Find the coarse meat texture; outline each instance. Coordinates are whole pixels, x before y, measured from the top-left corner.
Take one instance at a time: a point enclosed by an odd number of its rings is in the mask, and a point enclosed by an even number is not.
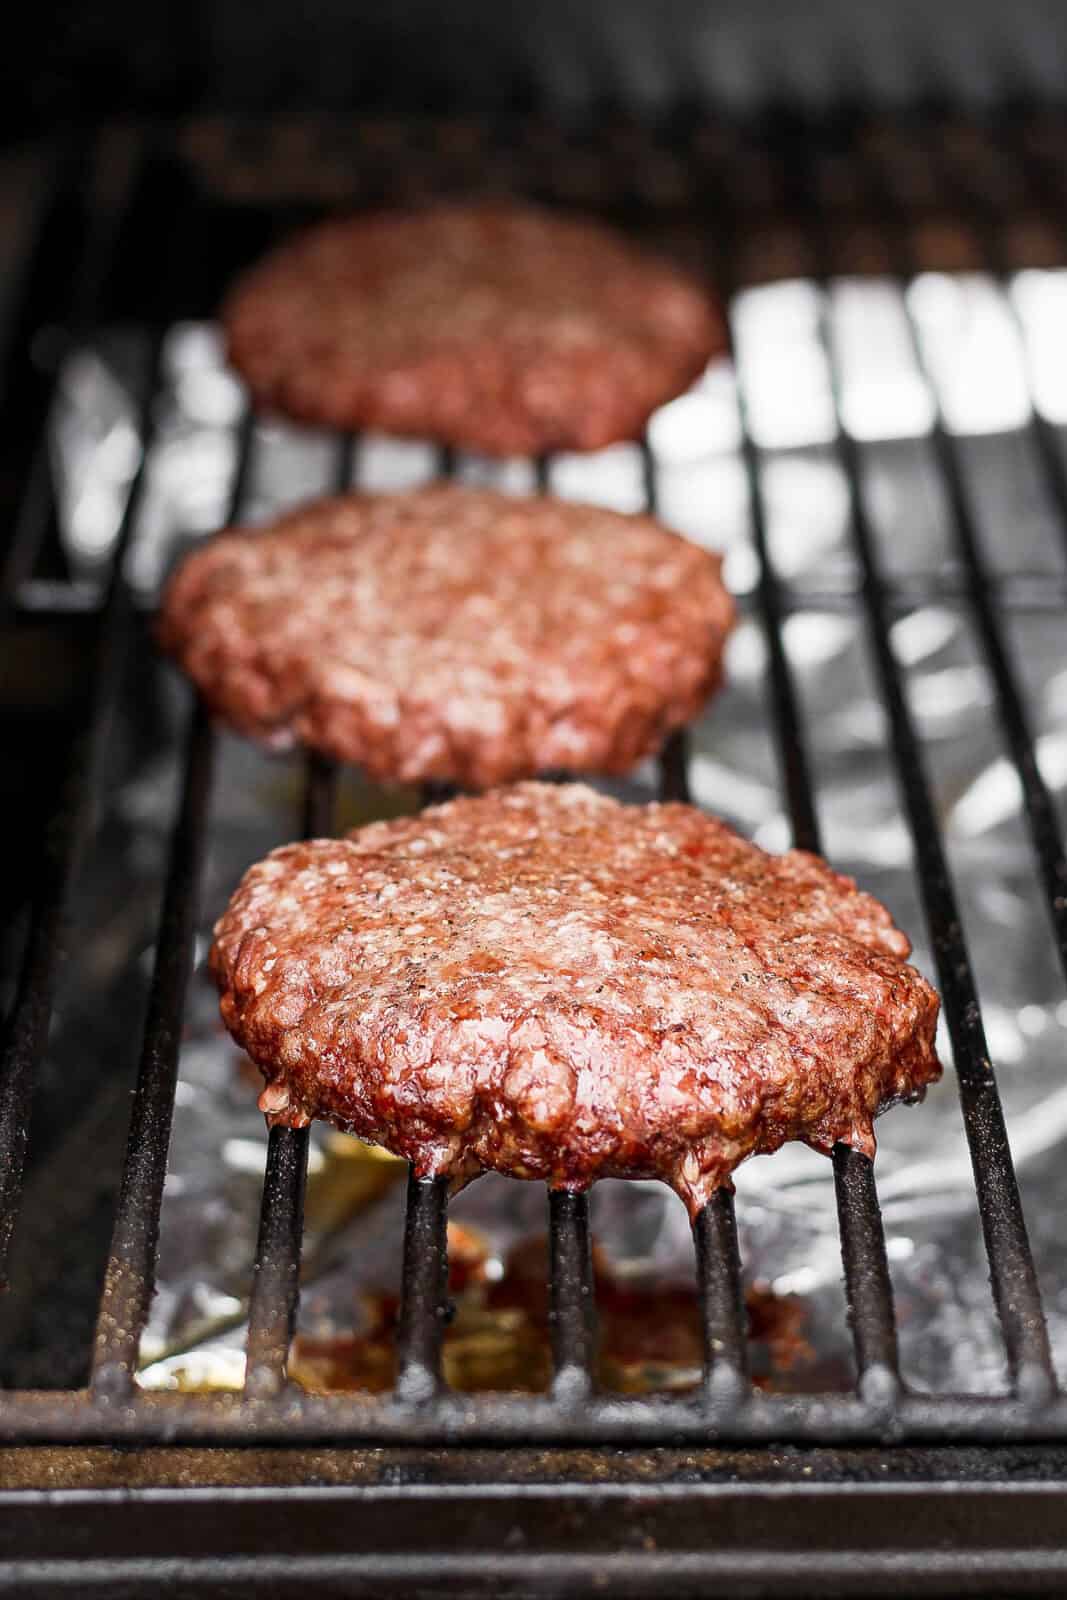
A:
[[[239,730],[277,745],[296,741],[359,766],[376,781],[448,781],[473,789],[548,772],[625,772],[660,747],[669,733],[694,718],[721,679],[722,652],[735,610],[720,577],[720,559],[648,518],[540,497],[521,498],[449,483],[397,494],[353,494],[308,504],[264,528],[229,530],[187,558],[164,594],[158,633],[218,715]]]
[[[211,957],[226,1025],[268,1079],[259,1104],[272,1121],[299,1127],[318,1116],[407,1158],[420,1176],[449,1175],[458,1185],[486,1167],[576,1190],[603,1176],[662,1178],[697,1212],[744,1158],[796,1138],[826,1152],[839,1140],[873,1156],[872,1117],[891,1102],[917,1098],[940,1071],[934,1048],[938,996],[906,960],[911,948],[882,905],[808,852],[768,855],[698,809],[677,803],[626,807],[581,785],[522,784],[331,839],[287,845],[250,869],[218,925]]]
[[[419,211],[368,214],[321,224],[283,245],[238,280],[222,310],[230,359],[259,403],[306,421],[344,428],[371,428],[426,437],[495,455],[530,455],[554,449],[591,450],[639,436],[655,408],[685,391],[727,342],[721,314],[696,282],[599,223],[516,204],[446,204]]]

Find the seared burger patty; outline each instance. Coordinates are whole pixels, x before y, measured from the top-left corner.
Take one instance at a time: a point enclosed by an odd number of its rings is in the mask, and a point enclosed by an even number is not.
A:
[[[321,224],[278,249],[239,280],[222,311],[230,357],[258,402],[316,423],[421,435],[494,454],[534,454],[557,447],[588,450],[639,436],[654,408],[684,391],[726,342],[721,316],[697,284],[594,221],[572,219],[517,205],[446,205],[423,211],[383,213]]]
[[[825,1152],[840,1140],[873,1156],[872,1117],[894,1100],[918,1098],[940,1070],[934,1051],[938,997],[906,960],[911,946],[882,905],[810,853],[768,855],[714,819],[687,805],[622,806],[582,786],[530,783],[362,829],[347,838],[288,845],[250,869],[219,924],[211,956],[226,1025],[269,1080],[259,1103],[272,1121],[300,1127],[317,1115],[409,1159],[419,1174],[467,1179],[485,1167],[578,1189],[603,1176],[662,1178],[697,1211],[745,1157],[798,1138]]]
[[[296,740],[361,766],[379,780],[448,780],[472,788],[552,770],[623,772],[659,747],[667,733],[694,717],[720,679],[722,648],[735,611],[719,577],[720,560],[651,520],[540,497],[525,499],[444,484],[405,494],[353,495],[311,503],[263,529],[228,530],[186,560],[164,596],[159,635],[219,715],[243,732],[280,744]]]

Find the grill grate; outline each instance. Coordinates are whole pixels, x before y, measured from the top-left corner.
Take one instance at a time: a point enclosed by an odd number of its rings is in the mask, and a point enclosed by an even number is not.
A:
[[[761,1395],[750,1386],[733,1197],[721,1191],[697,1219],[694,1235],[705,1350],[705,1385],[695,1398],[622,1400],[597,1393],[595,1312],[587,1203],[582,1195],[549,1196],[553,1384],[548,1397],[473,1399],[448,1392],[441,1379],[441,1340],[447,1312],[446,1189],[440,1182],[409,1182],[396,1393],[384,1399],[308,1395],[287,1386],[285,1366],[298,1292],[308,1134],[275,1128],[270,1136],[252,1288],[244,1396],[142,1394],[133,1383],[138,1345],[150,1304],[183,1013],[211,797],[214,736],[201,707],[189,717],[180,808],[173,830],[128,1150],[99,1315],[89,1393],[13,1392],[0,1397],[0,1441],[255,1444],[681,1443],[1067,1441],[1067,1403],[1058,1395],[1040,1294],[951,873],[890,629],[907,593],[883,571],[857,439],[847,428],[831,329],[820,332],[836,385],[834,450],[845,475],[859,592],[947,1017],[992,1282],[1013,1384],[1008,1397],[909,1394],[900,1379],[892,1289],[873,1169],[866,1157],[838,1145],[832,1156],[843,1266],[855,1354],[856,1392],[846,1396]],[[44,1049],[63,940],[63,915],[89,836],[124,652],[137,602],[126,569],[152,432],[162,334],[183,306],[198,263],[193,216],[169,216],[169,246],[147,310],[155,335],[142,393],[142,466],[130,489],[99,622],[88,715],[52,825],[0,1072],[0,1268],[8,1250],[18,1211],[33,1079]],[[959,564],[958,594],[973,618],[991,675],[1006,748],[1022,785],[1026,821],[1061,963],[1067,975],[1067,862],[1052,799],[1039,771],[1016,672],[1003,635],[999,580],[984,561],[957,441],[936,411],[931,441],[947,494]],[[748,423],[742,364],[738,363],[742,448],[758,574],[754,603],[766,644],[773,731],[794,843],[820,849],[818,806],[803,718],[782,631],[787,616],[833,603],[834,596],[796,594],[776,572],[768,531],[763,452]],[[130,189],[89,207],[85,242],[63,319],[75,340],[124,309],[122,259],[131,227],[159,215],[153,191],[172,156],[152,149],[130,173]],[[6,567],[8,605],[15,611],[54,601],[54,587],[35,588],[36,565],[56,516],[42,431],[50,397],[39,388],[18,464],[19,514]],[[687,162],[723,285],[742,287],[753,220],[713,157],[717,132],[694,126],[663,139],[661,149]],[[768,146],[783,175],[783,205],[775,217],[823,285],[839,267],[835,230],[820,205],[819,144],[786,126]],[[877,162],[878,141],[852,132],[832,145],[858,175],[883,251],[882,265],[904,283],[924,264],[909,246],[915,223]],[[938,193],[985,243],[988,266],[1004,271],[990,208],[951,171],[944,139],[914,146],[938,161]],[[307,761],[302,826],[307,837],[331,831],[338,771],[314,756]],[[1035,414],[1029,431],[1067,543],[1067,475],[1050,425]],[[1028,144],[1020,122],[1008,151],[1040,211],[1056,175]],[[626,219],[640,226],[648,204],[630,173],[632,130],[616,149],[613,192]],[[663,797],[688,797],[686,738],[672,738],[659,763]],[[235,517],[245,500],[255,446],[251,417],[243,423],[229,509]],[[41,311],[32,293],[13,350],[16,375]],[[357,465],[358,440],[339,439],[335,482],[347,486]],[[356,199],[375,197],[378,180],[368,156]],[[657,502],[653,456],[644,448],[646,501]],[[914,323],[915,350],[934,404],[937,394]],[[59,217],[75,191],[66,179],[56,192]],[[1043,601],[1062,606],[1065,586],[1054,579]],[[524,147],[517,135],[498,142],[510,159]],[[58,222],[47,220],[40,247],[47,255]],[[537,487],[547,489],[551,463],[536,463]]]

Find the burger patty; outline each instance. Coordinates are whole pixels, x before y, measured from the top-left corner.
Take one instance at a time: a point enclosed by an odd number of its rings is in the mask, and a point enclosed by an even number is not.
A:
[[[296,740],[359,766],[378,780],[444,780],[473,788],[549,770],[625,772],[697,713],[720,679],[723,644],[735,612],[719,577],[720,560],[651,520],[539,497],[523,499],[445,484],[403,494],[353,495],[312,503],[265,528],[227,531],[187,558],[164,594],[159,633],[216,713],[240,730],[281,745]]]
[[[528,783],[364,828],[346,838],[287,845],[250,869],[216,928],[211,957],[226,1025],[268,1079],[259,1103],[271,1121],[299,1127],[318,1116],[409,1159],[419,1176],[448,1175],[459,1183],[488,1168],[577,1190],[604,1176],[661,1178],[697,1212],[744,1158],[796,1138],[826,1152],[839,1140],[873,1156],[872,1117],[892,1101],[917,1098],[940,1071],[934,1049],[937,994],[905,960],[911,948],[882,905],[810,853],[768,855],[713,818],[682,804],[625,807],[582,786]]]
[[[275,251],[238,281],[222,311],[231,360],[258,401],[301,419],[345,428],[365,427],[426,436],[493,454],[533,454],[558,447],[590,450],[639,435],[654,408],[684,391],[726,342],[721,316],[695,283],[601,225],[515,205],[493,203],[369,215],[319,225]]]

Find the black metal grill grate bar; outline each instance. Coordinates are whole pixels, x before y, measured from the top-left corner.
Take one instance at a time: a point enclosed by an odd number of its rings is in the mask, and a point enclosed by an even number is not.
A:
[[[732,1403],[741,1399],[748,1387],[747,1323],[732,1189],[720,1189],[694,1219],[693,1234],[704,1349],[704,1392],[720,1401]],[[689,739],[685,729],[670,735],[659,758],[659,794],[662,801],[691,802],[688,767]],[[658,511],[657,478],[653,454],[646,439],[642,444],[642,463],[646,506],[652,515]]]
[[[716,1408],[681,1397],[662,1399],[595,1397],[580,1405],[561,1405],[554,1397],[476,1397],[451,1393],[422,1408],[367,1396],[317,1395],[293,1389],[280,1396],[252,1397],[142,1394],[124,1406],[86,1404],[84,1395],[25,1391],[6,1397],[0,1409],[0,1442],[7,1444],[81,1443],[320,1446],[474,1446],[565,1445],[676,1446],[819,1444],[1019,1444],[1061,1440],[1067,1432],[1067,1402],[1060,1396],[1044,1404],[1013,1397],[903,1395],[891,1412],[856,1396],[753,1393],[745,1405]]]
[[[194,948],[198,884],[205,843],[213,764],[213,737],[205,710],[198,704],[192,717],[185,760],[185,783],[161,915],[143,1051],[131,1118],[126,1159],[96,1331],[92,1381],[95,1390],[112,1395],[130,1390],[136,1368],[140,1338],[151,1303],[178,1064],[182,1012]]]
[[[873,1168],[866,1156],[839,1146],[834,1153],[834,1181],[839,1216],[849,1222],[840,1233],[846,1294],[861,1393],[886,1401],[894,1394],[898,1377],[892,1288]],[[759,454],[749,427],[744,386],[738,369],[738,406],[742,432],[742,448],[748,484],[750,520],[759,567],[757,596],[768,661],[768,680],[780,772],[795,847],[819,852],[821,844],[814,788],[795,686],[784,643],[782,592],[770,553]]]
[[[121,679],[132,602],[123,569],[138,515],[152,433],[152,403],[159,358],[156,346],[140,401],[142,452],[127,496],[97,637],[87,715],[81,735],[72,743],[66,777],[55,810],[46,826],[38,887],[31,913],[31,923],[16,1000],[7,1024],[0,1064],[0,1283],[4,1282],[8,1252],[20,1200],[27,1149],[29,1108],[33,1084],[46,1041],[62,950],[68,901],[92,824],[94,804]]]
[[[1035,411],[1032,422],[1032,435],[1052,504],[1055,508],[1058,532],[1063,546],[1067,551],[1067,467],[1060,453],[1053,427],[1047,418]],[[991,579],[987,585],[991,590],[993,586]]]
[[[715,1401],[736,1404],[748,1391],[748,1363],[745,1333],[745,1312],[735,1214],[732,1196],[728,1190],[719,1190],[695,1218],[694,1231],[704,1350],[704,1384],[707,1395]]]
[[[448,1311],[448,1261],[447,1234],[448,1181],[443,1178],[418,1180],[413,1173],[409,1178],[405,1226],[401,1306],[397,1334],[397,1398],[404,1402],[423,1402],[436,1396],[441,1386],[441,1344]]]
[[[249,1311],[245,1387],[247,1396],[277,1394],[286,1383],[286,1364],[298,1306],[304,1205],[309,1148],[309,1130],[274,1126],[270,1132]],[[339,773],[336,763],[314,752],[306,756],[302,825],[304,838],[329,837],[334,831]],[[334,485],[340,493],[350,485],[358,447],[353,436],[345,435],[338,440]]]
[[[198,701],[192,713],[183,765],[182,799],[172,841],[144,1032],[144,1042],[131,1118],[124,1170],[96,1330],[92,1374],[93,1388],[114,1398],[132,1387],[140,1339],[151,1304],[177,1075],[182,1018],[194,951],[200,878],[206,844],[214,757],[214,738],[206,708]],[[239,430],[236,465],[226,520],[236,520],[244,499],[252,462],[253,419],[248,412]]]
[[[338,439],[335,473],[335,491],[340,494],[351,488],[355,480],[358,468],[360,444],[358,436],[347,431]]]
[[[933,409],[931,444],[947,499],[951,524],[961,562],[964,588],[996,694],[995,704],[1007,750],[1020,780],[1023,805],[1036,864],[1063,973],[1067,978],[1067,865],[1062,832],[1049,789],[1040,771],[1023,697],[999,619],[992,576],[982,551],[975,510],[958,444],[947,425],[935,381],[930,373],[914,318],[907,319],[916,364],[925,381]],[[1067,550],[1067,471],[1049,423],[1039,413],[1031,393],[1031,413],[1027,429],[1055,512],[1060,539]],[[964,190],[956,173],[943,170],[939,175],[944,191],[957,197],[965,214],[972,218],[985,255],[1006,287],[998,216],[979,186]],[[897,224],[892,234],[892,254],[902,295],[910,274],[920,269],[917,260],[902,247],[906,237],[898,211],[880,183],[874,189]],[[931,148],[928,159],[937,163],[937,151]]]
[[[981,185],[964,185],[959,171],[939,172],[939,178],[960,200],[962,210],[972,220],[989,266],[1005,291],[1005,301],[1013,312],[1020,341],[1023,337],[1023,323],[1010,292],[1011,267],[1005,251],[1002,233],[1004,217]],[[1027,430],[1034,446],[1044,484],[1056,513],[1057,532],[1063,551],[1067,555],[1067,466],[1059,449],[1054,424],[1034,404]],[[1056,229],[1061,246],[1067,246],[1067,228],[1062,220],[1062,195],[1048,180],[1047,173],[1027,147],[1026,139],[1016,136],[1009,147],[1035,209]],[[982,564],[980,569],[987,591],[994,592],[997,580]],[[897,260],[898,271],[908,271],[908,261]],[[969,593],[973,593],[973,571],[967,574]],[[937,149],[929,149],[929,160],[937,163]],[[962,498],[966,505],[967,493],[961,484]]]
[[[1000,1101],[986,1042],[978,997],[946,857],[899,666],[890,640],[888,599],[867,511],[860,448],[844,423],[834,345],[825,315],[819,327],[834,399],[837,446],[848,487],[851,528],[863,578],[862,597],[895,759],[895,769],[920,869],[919,882],[949,1028],[993,1289],[1013,1380],[1020,1391],[1038,1402],[1056,1387],[1047,1330]],[[784,164],[786,187],[814,253],[815,276],[825,292],[831,262],[824,217],[816,205],[809,143],[792,140]],[[977,543],[970,523],[959,524],[960,503],[954,503],[958,539],[968,566],[967,590],[973,605],[986,600],[977,566]],[[906,310],[907,271],[919,263],[899,260],[909,230],[898,215],[889,243],[889,258],[900,267],[898,281]],[[934,442],[943,471],[952,448],[942,422],[935,387],[926,374],[935,416]],[[872,166],[866,176],[878,204],[892,218],[895,200]],[[868,1342],[856,1313],[856,1298],[846,1266],[847,1290],[858,1354]],[[865,1233],[882,1240],[876,1201],[868,1210]],[[916,358],[923,373],[921,341],[909,309],[907,320]],[[838,1169],[838,1203],[843,1203]],[[952,481],[945,480],[952,501]]]
[[[770,555],[760,458],[750,430],[744,388],[738,376],[738,406],[742,432],[742,451],[748,487],[749,518],[758,565],[757,606],[768,658],[768,686],[781,782],[795,847],[818,852],[820,845],[813,784],[794,683],[785,647],[783,628],[786,614],[781,586]]]
[[[181,215],[173,217],[160,254],[167,265],[154,279],[150,344],[136,397],[141,456],[128,488],[98,622],[83,731],[71,744],[66,774],[56,807],[46,823],[39,876],[16,998],[5,1025],[0,1066],[0,1285],[3,1281],[22,1189],[32,1088],[45,1046],[63,948],[67,907],[89,834],[123,669],[135,605],[125,569],[138,518],[155,427],[154,409],[159,384],[163,329],[184,255],[167,247],[180,236]],[[105,137],[95,151],[95,170],[101,184],[83,247],[84,284],[75,287],[69,307],[72,331],[86,335],[100,312],[109,273],[149,187],[151,168],[149,153],[137,139],[125,159]],[[0,606],[6,610],[15,598],[14,589],[34,559],[55,505],[43,428],[49,400],[40,411],[41,434],[31,458],[5,567]],[[29,327],[20,341],[28,351],[35,328]]]
[[[672,733],[668,738],[659,759],[659,799],[665,802],[689,802],[691,798],[688,779],[688,738],[684,729]]]
[[[563,1190],[550,1193],[550,1295],[555,1383],[545,1399],[472,1400],[449,1392],[441,1381],[441,1344],[447,1316],[447,1187],[444,1181],[409,1179],[396,1394],[382,1401],[286,1392],[286,1363],[298,1299],[307,1131],[276,1128],[270,1134],[250,1309],[244,1398],[141,1395],[131,1381],[150,1297],[180,1030],[210,789],[212,738],[201,709],[190,724],[181,812],[175,827],[127,1161],[97,1333],[93,1396],[19,1394],[0,1401],[0,1440],[241,1443],[666,1443],[906,1440],[1036,1440],[1067,1437],[1067,1402],[1057,1396],[1040,1296],[950,874],[890,629],[897,602],[955,593],[967,604],[986,654],[1008,749],[1019,775],[1041,880],[1067,974],[1067,867],[1050,796],[1037,769],[1033,743],[996,605],[1012,582],[985,569],[956,443],[940,421],[932,437],[962,561],[962,576],[891,583],[881,572],[865,499],[861,447],[843,428],[838,406],[838,451],[848,484],[865,617],[948,1019],[991,1276],[1017,1392],[1005,1398],[911,1397],[900,1385],[891,1282],[873,1171],[866,1157],[838,1145],[832,1160],[859,1391],[854,1397],[768,1396],[751,1391],[736,1223],[731,1194],[721,1190],[694,1221],[694,1236],[705,1349],[705,1389],[693,1400],[621,1400],[597,1394],[595,1302],[586,1198]],[[24,1149],[26,1103],[48,1022],[63,910],[86,832],[133,603],[122,573],[136,518],[140,477],[129,497],[100,626],[100,647],[90,721],[36,912],[0,1086],[0,1256],[13,1224]],[[782,632],[788,614],[821,603],[855,605],[855,597],[798,595],[781,582],[771,559],[763,498],[763,458],[746,423],[743,373],[738,372],[742,447],[758,573],[755,603],[768,654],[769,703],[786,805],[798,846],[819,849],[818,811],[802,716]],[[779,160],[803,233],[824,267],[830,263],[803,140],[791,129]],[[303,833],[308,838],[332,832],[338,777],[334,763],[310,757],[303,801]],[[1035,418],[1035,440],[1067,542],[1067,479],[1053,434]],[[671,738],[660,759],[659,792],[664,799],[688,799],[687,736]],[[358,440],[338,439],[335,484],[345,489],[356,474]],[[17,577],[29,575],[36,532],[18,547]],[[722,237],[721,194],[709,197],[708,231]],[[155,368],[144,398],[144,462],[149,443]],[[248,466],[250,419],[232,504],[235,514]],[[644,467],[648,504],[655,509],[656,474],[646,445]],[[906,234],[902,219],[885,210],[895,251]],[[534,462],[536,487],[549,488],[551,461]],[[455,472],[455,454],[441,451],[439,469]],[[729,283],[737,257],[737,236],[729,239]],[[429,785],[424,800],[445,798],[447,787]],[[825,327],[826,356],[833,372],[835,355]]]
[[[844,423],[835,348],[825,316],[820,327],[834,400],[839,456],[846,475],[853,539],[860,562],[868,632],[889,725],[897,775],[919,866],[919,882],[949,1029],[993,1289],[1013,1380],[1020,1392],[1040,1403],[1056,1386],[1040,1292],[975,983],[952,880],[897,659],[891,643],[888,599],[867,504],[860,446]],[[894,224],[888,237],[888,256],[895,267],[916,363],[926,382],[935,418],[930,441],[947,495],[958,548],[963,561],[967,594],[994,680],[1001,723],[1023,787],[1024,805],[1057,934],[1060,927],[1053,886],[1067,881],[1067,873],[1050,797],[1040,777],[1020,695],[1002,642],[958,455],[944,422],[936,387],[925,365],[921,339],[906,296],[908,277],[921,264],[906,252],[907,229],[890,193],[873,166],[867,174],[874,198]],[[792,186],[808,234],[815,246],[821,284],[827,285],[829,261],[823,218],[815,207],[803,156],[792,156]]]
[[[1054,1383],[1047,1332],[998,1091],[984,1031],[975,981],[918,741],[890,637],[888,616],[866,503],[858,447],[843,425],[838,405],[839,446],[848,481],[853,534],[864,576],[863,599],[879,683],[888,718],[897,775],[919,867],[919,883],[951,1040],[993,1288],[1013,1377],[1021,1390],[1036,1399],[1046,1395]]]
[[[557,1188],[549,1193],[550,1317],[554,1369],[553,1396],[564,1408],[585,1402],[593,1389],[596,1354],[596,1316],[587,1195]]]
[[[302,813],[302,834],[307,839],[328,837],[332,834],[339,774],[336,763],[316,752],[307,754]]]
[[[936,408],[932,442],[949,502],[952,524],[962,561],[972,613],[996,694],[995,702],[1005,743],[1020,781],[1024,809],[1037,868],[1063,972],[1067,978],[1067,866],[1062,833],[1049,789],[1040,771],[1025,706],[991,593],[988,568],[982,554],[970,497],[956,444],[946,427],[934,385],[923,363],[921,344],[912,321],[916,357]],[[1061,464],[1052,477],[1053,495],[1060,488]],[[1067,524],[1061,504],[1061,525],[1067,538]],[[1048,465],[1049,453],[1040,449],[1038,453]]]
[[[21,489],[0,574],[0,607],[7,611],[14,603],[21,584],[30,571],[55,512],[52,468],[45,428],[53,391],[49,377],[37,370],[31,354],[37,316],[49,323],[66,312],[66,350],[90,338],[103,312],[110,268],[126,243],[136,203],[150,172],[149,151],[137,136],[117,149],[114,139],[102,138],[94,144],[77,139],[61,163],[64,170],[56,175],[55,204],[42,229],[29,273],[24,317],[29,320],[13,342],[11,379],[18,380],[19,403],[15,416],[18,435],[23,444],[24,471],[12,474]],[[88,215],[73,244],[73,260],[68,253],[71,242],[63,236],[63,224],[69,214],[78,213],[89,190]],[[59,298],[38,304],[42,284]]]
[[[39,618],[58,621],[98,613],[99,593],[91,583],[71,584],[46,578],[31,577],[21,585],[11,615],[17,623]],[[989,574],[988,592],[1016,614],[1059,614],[1067,603],[1067,574],[1019,568],[1003,575]],[[967,604],[970,594],[966,577],[949,570],[898,577],[886,573],[884,588],[889,607],[900,612],[921,603]],[[784,618],[803,612],[855,612],[856,594],[847,588],[803,588],[792,584],[778,596]],[[133,601],[139,614],[150,611],[150,602],[140,594]]]
[[[277,1394],[285,1385],[288,1353],[295,1322],[299,1291],[299,1277],[308,1154],[308,1130],[275,1126],[270,1129],[258,1236],[251,1291],[246,1363],[245,1394],[256,1399]]]
[[[861,1395],[873,1405],[889,1404],[895,1399],[899,1378],[897,1341],[892,1292],[883,1227],[871,1161],[863,1154],[838,1143],[833,1150],[836,1201],[845,1270],[849,1320],[852,1328]]]

